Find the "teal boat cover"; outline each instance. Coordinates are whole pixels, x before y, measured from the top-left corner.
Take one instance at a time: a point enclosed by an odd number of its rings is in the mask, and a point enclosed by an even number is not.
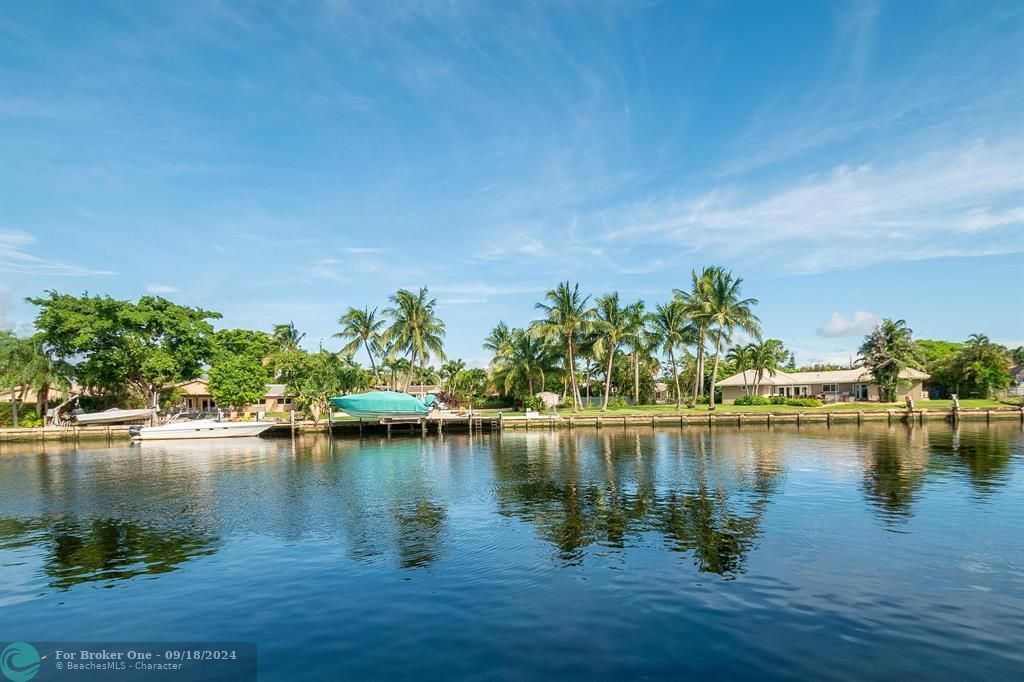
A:
[[[387,391],[375,391],[336,397],[331,398],[332,404],[339,409],[353,415],[400,415],[407,414],[411,416],[426,415],[429,411],[429,405],[406,393]]]

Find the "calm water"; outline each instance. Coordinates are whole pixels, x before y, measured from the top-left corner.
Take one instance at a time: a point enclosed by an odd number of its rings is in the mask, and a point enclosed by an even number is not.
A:
[[[0,449],[0,640],[232,640],[258,643],[260,679],[574,679],[675,678],[701,673],[733,678],[1008,678],[1024,671],[1024,436],[1018,423],[1002,425],[801,429],[639,429],[371,440],[260,441]]]

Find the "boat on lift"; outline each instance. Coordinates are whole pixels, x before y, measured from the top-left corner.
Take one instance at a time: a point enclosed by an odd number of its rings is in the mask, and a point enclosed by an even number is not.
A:
[[[258,421],[224,421],[218,418],[210,417],[197,419],[173,418],[167,423],[159,426],[133,427],[129,429],[129,435],[134,440],[215,439],[224,438],[251,437],[258,436],[273,426],[274,422]]]
[[[425,418],[436,405],[436,396],[428,395],[422,400],[408,394],[394,391],[373,391],[371,392],[334,397],[329,400],[338,409],[353,417],[361,417],[385,419],[416,418]]]
[[[155,408],[137,409],[129,409],[111,408],[105,411],[90,413],[72,413],[71,417],[77,425],[106,425],[141,421],[149,419],[159,411]]]

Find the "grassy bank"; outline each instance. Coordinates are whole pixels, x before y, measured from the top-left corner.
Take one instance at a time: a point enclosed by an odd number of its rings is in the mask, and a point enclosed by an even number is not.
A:
[[[869,411],[906,410],[906,403],[852,402],[827,404],[820,407],[798,407],[786,405],[756,405],[740,406],[728,404],[716,406],[715,413],[768,413],[793,412],[816,413],[830,411],[846,412]],[[672,413],[681,414],[707,414],[708,410],[707,405],[699,405],[691,409],[684,406],[678,412],[674,405],[642,405],[610,408],[605,413],[598,408],[587,408],[576,413],[564,408],[557,410],[558,415],[598,415],[602,414],[633,415]],[[995,400],[979,399],[967,399],[959,401],[962,409],[993,409],[1019,407],[1021,406]],[[949,411],[952,407],[952,400],[929,400],[916,403],[915,408],[939,411]],[[510,415],[522,415],[522,412],[504,411]]]

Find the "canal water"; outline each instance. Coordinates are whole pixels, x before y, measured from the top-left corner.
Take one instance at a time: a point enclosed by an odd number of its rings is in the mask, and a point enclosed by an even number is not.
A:
[[[335,679],[683,679],[692,674],[733,679],[1008,679],[1024,671],[1024,435],[1019,424],[931,426],[615,429],[358,440],[245,440],[226,442],[5,446],[0,452],[0,641],[248,641],[257,643],[260,680]]]

